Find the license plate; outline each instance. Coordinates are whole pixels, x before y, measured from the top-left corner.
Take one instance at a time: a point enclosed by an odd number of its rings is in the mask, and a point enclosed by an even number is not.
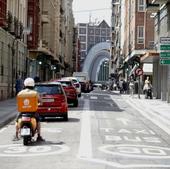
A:
[[[42,99],[42,102],[54,102],[54,99]]]
[[[30,128],[22,128],[21,131],[21,136],[26,136],[30,135]]]
[[[31,118],[29,117],[22,117],[22,121],[31,121]]]

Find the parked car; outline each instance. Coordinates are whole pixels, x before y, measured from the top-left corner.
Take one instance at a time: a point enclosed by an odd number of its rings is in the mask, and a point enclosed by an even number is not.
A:
[[[59,82],[62,84],[67,97],[67,100],[68,104],[73,104],[74,107],[77,107],[78,105],[78,98],[76,88],[75,88],[73,83],[72,80],[71,80],[67,78],[60,78],[62,79],[53,80]]]
[[[94,83],[93,85],[93,89],[96,90],[102,90],[102,84],[98,83]]]
[[[39,106],[38,107],[38,111],[37,111],[42,118],[49,117],[60,117],[60,116],[64,118],[64,120],[68,120],[68,107],[67,98],[64,90],[61,84],[56,82],[49,82],[45,83],[39,83],[35,85],[35,89],[40,95],[41,102]]]
[[[65,77],[67,78],[71,80],[72,80],[74,86],[75,86],[77,93],[78,97],[81,97],[81,85],[79,81],[76,77]]]

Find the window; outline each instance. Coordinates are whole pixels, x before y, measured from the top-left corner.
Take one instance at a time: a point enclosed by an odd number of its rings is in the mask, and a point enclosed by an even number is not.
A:
[[[86,29],[84,28],[80,28],[79,31],[80,34],[86,34]]]
[[[95,43],[99,43],[100,41],[100,37],[96,36],[98,37],[95,37]]]
[[[96,35],[100,35],[100,30],[98,29],[96,29],[95,32]]]
[[[85,44],[81,44],[81,50],[85,50],[86,49],[86,45]]]
[[[93,36],[89,36],[89,42],[94,42],[94,37]]]
[[[145,3],[144,5],[144,0],[138,0],[138,10],[139,12],[143,12],[144,11]]]
[[[105,37],[101,37],[101,42],[106,42],[106,38]]]
[[[94,29],[89,29],[89,34],[92,35],[94,34]]]
[[[101,35],[105,35],[104,36],[106,35],[106,30],[101,30]]]
[[[144,26],[138,26],[137,29],[137,43],[139,44],[143,44],[144,42]]]
[[[85,42],[86,40],[86,36],[80,36],[80,40],[81,42]]]

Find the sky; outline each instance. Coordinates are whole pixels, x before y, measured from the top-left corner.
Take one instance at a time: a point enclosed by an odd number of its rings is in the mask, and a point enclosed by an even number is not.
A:
[[[111,23],[111,0],[73,0],[73,12],[76,24],[79,23],[88,23],[89,21],[97,23],[101,22],[102,20],[106,20],[110,27]]]

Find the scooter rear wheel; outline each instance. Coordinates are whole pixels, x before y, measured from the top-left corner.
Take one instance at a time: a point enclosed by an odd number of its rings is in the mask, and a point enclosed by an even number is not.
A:
[[[23,145],[27,146],[29,141],[27,137],[24,137],[23,140]]]

